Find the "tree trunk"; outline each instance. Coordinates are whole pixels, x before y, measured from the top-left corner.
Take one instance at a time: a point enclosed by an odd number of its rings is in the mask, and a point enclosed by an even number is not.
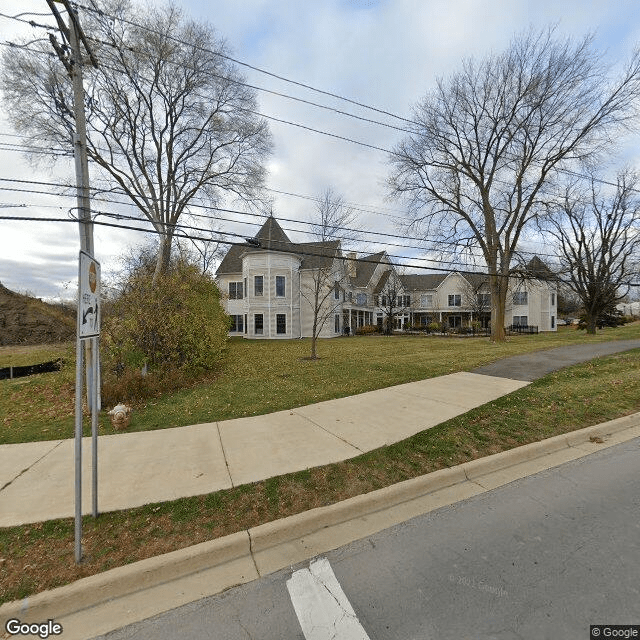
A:
[[[489,282],[491,294],[491,301],[492,305],[491,312],[491,342],[506,342],[505,323],[505,312],[507,289],[507,280],[496,274],[492,273],[489,278]]]
[[[156,265],[152,281],[152,285],[155,287],[160,276],[167,272],[170,264],[171,254],[172,236],[168,235],[161,236],[156,263]]]
[[[586,333],[591,335],[595,335],[596,333],[597,322],[598,314],[596,313],[587,313],[586,322]]]

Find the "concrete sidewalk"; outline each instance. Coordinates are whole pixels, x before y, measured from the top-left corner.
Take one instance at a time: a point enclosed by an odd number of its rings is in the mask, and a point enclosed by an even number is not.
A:
[[[206,493],[343,460],[403,439],[525,386],[526,382],[465,372],[461,372],[271,414],[177,428],[102,436],[98,437],[99,511],[104,512]],[[74,441],[70,439],[0,446],[0,527],[74,516]],[[83,438],[83,513],[91,513],[91,440]]]
[[[99,512],[105,512],[207,493],[343,460],[408,437],[516,390],[551,371],[597,357],[640,347],[640,339],[575,345],[507,358],[470,372],[461,372],[265,415],[163,430],[100,436],[98,445],[99,471]],[[0,527],[74,516],[74,441],[70,439],[0,446]],[[83,513],[91,513],[91,441],[86,437],[83,441]]]

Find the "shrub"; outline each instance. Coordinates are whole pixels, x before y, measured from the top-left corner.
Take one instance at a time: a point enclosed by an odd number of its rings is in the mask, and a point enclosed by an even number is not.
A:
[[[428,326],[428,331],[432,333],[441,331],[441,324],[437,322],[431,322]]]
[[[218,368],[223,360],[228,338],[229,319],[220,305],[220,294],[212,278],[184,260],[178,260],[152,286],[152,273],[144,264],[133,270],[126,279],[121,293],[106,311],[103,326],[103,393],[106,401],[121,401],[145,397],[176,388],[203,373]]]
[[[378,327],[374,325],[365,325],[356,329],[355,333],[358,335],[369,335],[375,333],[379,331]]]

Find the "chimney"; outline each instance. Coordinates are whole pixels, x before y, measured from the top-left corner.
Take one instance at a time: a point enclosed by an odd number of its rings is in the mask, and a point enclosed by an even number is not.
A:
[[[347,266],[346,270],[349,277],[354,278],[356,277],[356,266],[357,252],[347,252]]]

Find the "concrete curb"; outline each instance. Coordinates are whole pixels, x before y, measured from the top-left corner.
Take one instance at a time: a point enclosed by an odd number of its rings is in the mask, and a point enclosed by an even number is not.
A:
[[[60,618],[182,578],[235,561],[240,558],[251,559],[259,576],[317,555],[306,555],[312,548],[300,545],[291,553],[292,545],[317,533],[353,523],[364,522],[381,512],[430,495],[472,483],[477,494],[484,490],[478,480],[491,474],[537,459],[544,469],[561,464],[552,454],[573,449],[572,458],[585,456],[594,451],[640,435],[640,412],[625,417],[505,451],[412,479],[331,505],[314,509],[214,540],[110,570],[22,600],[5,603],[0,608],[0,617],[3,621],[14,617],[28,623]],[[356,526],[350,527],[346,535],[353,540],[372,534],[370,528],[378,526],[374,521],[364,533]],[[275,552],[275,556],[263,565],[259,556]],[[614,434],[621,434],[612,443],[600,442]],[[599,448],[593,449],[585,445],[595,446],[590,438],[598,438]],[[330,546],[322,551],[315,545],[316,552],[324,552],[336,547]],[[460,499],[454,498],[440,504],[450,504]]]

